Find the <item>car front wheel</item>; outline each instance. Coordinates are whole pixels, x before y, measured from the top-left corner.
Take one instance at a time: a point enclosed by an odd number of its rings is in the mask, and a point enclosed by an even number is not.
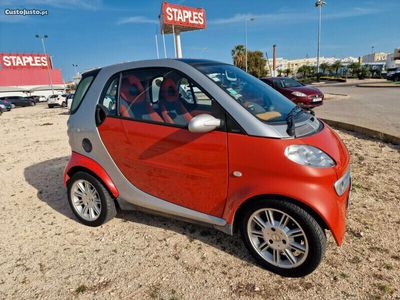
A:
[[[250,252],[260,265],[269,270],[280,275],[290,277],[300,277],[309,274],[316,269],[322,259],[325,252],[326,244],[326,238],[323,230],[316,220],[306,211],[293,203],[282,200],[263,200],[248,208],[244,213],[241,223],[241,231],[244,242]]]
[[[106,188],[104,186],[99,180],[90,174],[83,172],[76,172],[69,181],[67,186],[68,188],[68,201],[73,212],[80,222],[89,226],[99,226],[114,218],[117,212],[115,204],[113,199]]]

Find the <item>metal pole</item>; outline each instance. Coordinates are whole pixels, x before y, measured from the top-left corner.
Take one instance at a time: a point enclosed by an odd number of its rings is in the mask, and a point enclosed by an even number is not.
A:
[[[177,50],[176,45],[175,30],[174,25],[172,25],[173,34],[174,48],[175,56],[177,59]]]
[[[157,34],[156,32],[155,37],[156,49],[157,55],[157,59],[161,58],[160,57],[159,53],[158,38]]]
[[[53,86],[52,79],[50,72],[49,66],[49,62],[48,60],[47,67],[48,77],[50,82],[52,93],[53,96],[54,94],[54,90]],[[41,39],[43,49],[44,53],[46,56],[46,58],[50,58],[47,55],[47,54],[44,41],[44,37],[39,38]]]
[[[319,74],[320,70],[319,66],[320,52],[320,39],[321,23],[321,17],[322,7],[323,6],[319,5],[319,13],[318,30],[318,37],[317,54],[317,75]]]
[[[178,58],[182,58],[182,54],[181,39],[181,34],[179,31],[175,33],[175,37],[176,51],[176,57]]]
[[[164,30],[162,30],[162,35],[163,43],[164,55],[166,59],[167,57],[167,53],[166,48],[165,37]]]

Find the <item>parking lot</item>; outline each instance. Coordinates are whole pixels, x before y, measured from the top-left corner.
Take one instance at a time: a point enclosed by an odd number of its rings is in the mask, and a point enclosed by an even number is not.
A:
[[[374,88],[351,86],[335,85],[325,86],[318,87],[325,93],[344,95],[348,95],[348,98],[338,97],[340,100],[326,100],[323,106],[315,109],[317,116],[360,126],[383,132],[390,135],[400,137],[400,107],[399,103],[400,97],[400,88]]]
[[[395,299],[400,297],[400,233],[398,229],[400,222],[399,196],[400,192],[400,148],[348,132],[338,131],[351,153],[352,161],[353,189],[348,217],[347,232],[343,246],[338,249],[329,233],[326,257],[319,268],[310,276],[299,279],[282,278],[258,267],[246,251],[239,237],[231,237],[215,230],[138,212],[124,213],[101,227],[91,228],[78,223],[67,204],[66,190],[63,185],[62,174],[70,153],[66,132],[67,110],[62,108],[48,109],[45,103],[33,107],[17,108],[0,116],[0,238],[0,298],[75,298],[186,299],[269,298],[278,296],[287,299],[315,298],[326,299]],[[327,102],[325,107],[333,109],[334,102]],[[388,117],[380,112],[383,124]]]

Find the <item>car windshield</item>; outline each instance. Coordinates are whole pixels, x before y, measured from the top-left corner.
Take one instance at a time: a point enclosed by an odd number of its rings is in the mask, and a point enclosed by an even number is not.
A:
[[[265,83],[240,69],[234,66],[225,64],[200,64],[193,66],[206,75],[235,100],[261,121],[271,123],[286,121],[287,116],[295,105],[285,97]]]
[[[277,85],[283,88],[287,88],[298,87],[304,86],[302,84],[295,80],[291,78],[282,78],[280,79],[275,81]]]

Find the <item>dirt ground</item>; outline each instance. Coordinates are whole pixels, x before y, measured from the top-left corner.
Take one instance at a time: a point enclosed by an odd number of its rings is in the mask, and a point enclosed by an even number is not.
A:
[[[86,227],[77,222],[68,206],[62,176],[70,151],[66,134],[66,123],[68,116],[64,108],[49,109],[42,104],[35,107],[19,108],[0,116],[0,298],[15,299],[49,298],[116,299],[226,299],[230,298],[327,299],[400,299],[400,174],[400,148],[346,132],[339,132],[351,152],[352,162],[353,188],[346,235],[342,248],[337,247],[329,233],[326,256],[319,268],[311,275],[298,279],[283,278],[259,268],[247,252],[238,236],[231,237],[215,230],[138,212],[124,213],[103,226],[96,228]]]

